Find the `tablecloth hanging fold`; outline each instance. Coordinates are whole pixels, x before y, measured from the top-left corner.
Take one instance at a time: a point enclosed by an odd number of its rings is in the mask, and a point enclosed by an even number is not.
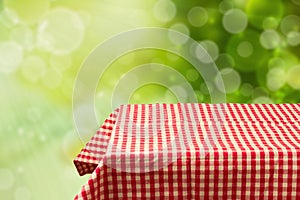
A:
[[[93,172],[99,163],[103,158],[106,152],[108,143],[109,142],[113,127],[116,122],[116,118],[118,114],[119,110],[120,109],[115,109],[113,113],[110,114],[110,115],[104,122],[97,131],[96,133],[76,157],[73,161],[76,167],[78,172],[80,176]]]

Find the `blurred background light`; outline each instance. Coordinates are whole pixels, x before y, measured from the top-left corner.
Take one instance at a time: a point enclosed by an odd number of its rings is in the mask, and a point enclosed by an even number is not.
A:
[[[17,43],[12,41],[2,41],[4,42],[0,42],[0,72],[6,73],[10,73],[16,71],[22,61],[23,57],[23,50],[21,46]]]
[[[0,16],[0,20],[2,24],[3,25],[7,27],[12,27],[17,24],[19,23],[19,19],[17,13],[13,10],[9,8],[5,7],[7,8],[4,8],[1,12]]]
[[[223,25],[226,30],[230,33],[237,34],[235,33],[239,33],[245,30],[247,26],[248,21],[247,16],[242,10],[238,9],[230,9],[224,14],[223,19]]]
[[[70,55],[51,55],[50,60],[49,58],[50,66],[57,71],[63,72],[64,71],[71,67],[72,63],[72,59]]]
[[[70,53],[79,47],[83,39],[84,35],[84,30],[85,28],[81,18],[78,14],[68,9],[58,8],[49,12],[39,24],[38,31],[38,38],[37,36],[38,47],[54,54],[63,55]]]
[[[287,36],[287,43],[292,46],[298,46],[300,43],[300,32],[294,31],[292,31],[288,33]]]
[[[201,41],[200,44],[203,47],[201,48],[197,48],[196,50],[196,54],[197,58],[199,58],[202,62],[207,63],[214,62],[212,61],[216,60],[219,54],[219,48],[217,44],[213,41],[207,40],[203,41]]]
[[[245,2],[247,2],[246,11],[250,24],[256,27],[257,28],[263,28],[263,25],[264,19],[272,17],[278,21],[280,21],[283,15],[284,11],[284,6],[282,1],[280,0],[276,0],[272,1],[272,5],[271,6],[271,2],[267,1],[253,0],[249,0]]]
[[[40,79],[45,75],[47,69],[46,62],[40,57],[36,55],[31,55],[33,56],[29,56],[24,59],[20,67],[22,72],[22,74],[26,80],[27,80],[34,83],[38,81]]]
[[[275,19],[277,18],[272,17],[268,17],[264,19],[263,22],[263,29],[267,30],[268,29],[275,29],[278,27],[279,21]]]
[[[290,33],[292,31],[300,31],[300,17],[295,15],[289,15],[285,17],[284,17],[281,22],[281,26],[280,27],[282,32],[286,35]]]
[[[180,23],[175,23],[177,24],[174,24],[169,28],[175,30],[189,36],[190,35],[189,31],[190,32],[188,27],[184,24]],[[185,43],[187,40],[187,38],[181,37],[176,36],[178,35],[174,35],[171,31],[169,34],[169,38],[173,43],[177,45],[181,45]]]
[[[225,13],[229,10],[233,8],[234,6],[234,2],[230,0],[223,0],[219,5],[219,11],[224,14]]]
[[[217,65],[219,69],[226,68],[233,68],[235,66],[235,62],[233,58],[230,54],[224,53],[221,54],[220,53],[216,61],[216,65]]]
[[[50,5],[50,1],[48,0],[42,0],[38,1],[34,0],[4,0],[4,4],[6,8],[13,10],[17,15],[19,20],[23,22],[29,24],[33,24],[39,21],[48,10],[48,9]]]
[[[201,74],[188,62],[183,58],[161,49],[140,49],[124,55],[112,62],[99,80],[95,95],[95,111],[100,125],[114,107],[122,103],[191,102],[210,103],[212,92],[221,91],[224,83],[227,102],[238,103],[300,103],[300,0],[281,1],[241,0],[204,1],[156,0],[143,1],[133,0],[122,1],[94,0],[87,1],[55,0],[2,0],[0,4],[0,176],[0,199],[39,199],[72,199],[89,177],[79,177],[71,161],[85,144],[81,141],[88,141],[99,127],[93,127],[85,113],[89,113],[90,105],[84,102],[74,112],[79,113],[84,126],[78,127],[85,135],[79,136],[74,126],[72,116],[72,94],[79,69],[91,52],[102,42],[121,32],[143,27],[159,27],[172,29],[189,36],[199,43],[201,47],[192,46],[189,53],[204,63],[215,63],[220,72],[220,76],[210,77],[211,81],[205,82]],[[167,36],[176,49],[181,49],[187,42],[186,38],[170,32]],[[118,47],[113,47],[99,56],[107,57],[111,51],[118,51]],[[94,63],[94,65],[101,68],[103,63]],[[145,66],[139,72],[139,66]],[[84,80],[81,85],[86,85]]]
[[[25,187],[21,187],[17,188],[14,194],[14,199],[17,200],[29,200],[31,199],[31,195],[29,190]]]
[[[255,98],[252,102],[252,103],[261,104],[270,104],[274,103],[269,97],[263,96],[262,96]]]
[[[299,90],[300,88],[300,65],[296,65],[298,66],[295,66],[289,69],[287,77],[287,81],[290,86],[295,89]]]
[[[285,70],[282,68],[277,67],[275,68],[270,69],[268,73],[267,74],[267,86],[271,91],[275,91],[281,88],[285,84],[286,80],[287,79]]]
[[[205,8],[201,7],[193,7],[188,13],[188,20],[192,26],[199,27],[200,27],[206,24],[208,20],[208,14]]]
[[[241,87],[240,90],[241,95],[246,96],[251,96],[253,92],[253,87],[252,85],[248,83],[244,83]]]
[[[232,93],[238,90],[241,83],[241,79],[239,73],[233,69],[231,68],[225,68],[220,71],[221,75],[221,76],[216,77],[216,84],[219,90],[222,91],[222,81],[223,83],[225,88],[225,92],[228,93]]]
[[[297,5],[300,5],[300,1],[298,0],[293,0],[291,1]]]
[[[272,30],[265,30],[265,31],[261,33],[260,38],[260,42],[262,46],[266,49],[274,49],[280,46],[281,40],[280,36],[276,31]]]
[[[13,186],[14,182],[14,176],[12,172],[8,169],[1,169],[0,167],[0,190],[5,190],[9,189]]]
[[[33,50],[33,49],[35,46],[35,34],[30,27],[24,25],[20,25],[15,27],[11,30],[10,36],[11,34],[11,39],[20,44],[23,48],[23,49],[28,50]]]
[[[238,51],[239,56],[244,57],[249,57],[253,52],[253,47],[251,43],[246,41],[242,41],[238,46],[237,49],[237,53]]]
[[[158,0],[155,4],[153,8],[153,11],[155,18],[161,22],[168,22],[172,20],[175,17],[176,13],[176,5],[170,0]]]

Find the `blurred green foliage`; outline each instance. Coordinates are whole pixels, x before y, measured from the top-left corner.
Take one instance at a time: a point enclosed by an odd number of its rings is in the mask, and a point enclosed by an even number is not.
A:
[[[300,65],[299,61],[300,51],[300,0],[239,0],[207,1],[191,0],[187,1],[173,0],[159,0],[141,1],[135,0],[121,1],[95,0],[85,1],[63,0],[0,0],[0,166],[0,199],[72,199],[89,177],[78,177],[71,161],[83,146],[73,124],[72,115],[72,95],[74,83],[81,65],[93,49],[103,41],[121,32],[140,27],[161,27],[174,29],[188,35],[202,45],[214,60],[221,74],[226,91],[227,102],[248,103],[295,103],[300,101]],[[121,78],[129,74],[132,69],[143,64],[149,64],[149,70],[160,72],[148,63],[159,63],[171,67],[180,73],[192,87],[199,102],[210,102],[209,88],[213,91],[221,88],[205,84],[201,75],[186,60],[163,50],[144,49],[129,53],[114,61],[101,77],[95,96],[99,125],[111,111],[109,106],[112,101],[109,97]],[[129,103],[150,103],[159,102],[174,103],[178,101],[178,96],[185,98],[185,102],[189,102],[190,98],[182,88],[182,83],[175,74],[163,74],[165,78],[172,82],[179,92],[175,94],[161,84],[155,82],[144,85],[139,84],[144,77],[136,77],[126,84],[137,86],[128,100],[119,93],[115,96]],[[87,132],[88,138],[95,132]],[[221,81],[211,77],[211,81]],[[100,67],[102,63],[94,63]],[[96,130],[97,126],[90,129]]]

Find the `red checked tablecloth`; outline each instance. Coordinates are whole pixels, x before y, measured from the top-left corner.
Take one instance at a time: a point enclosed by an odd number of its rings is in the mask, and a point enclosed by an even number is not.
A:
[[[90,178],[74,199],[199,199],[300,199],[300,104],[180,104],[159,104],[123,105],[118,108],[110,115],[85,147],[75,159],[74,163],[80,175],[92,173]]]

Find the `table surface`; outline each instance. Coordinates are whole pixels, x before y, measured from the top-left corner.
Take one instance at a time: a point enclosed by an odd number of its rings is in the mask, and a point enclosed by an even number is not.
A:
[[[75,198],[80,199],[110,199],[123,198],[127,199],[154,198],[167,198],[205,199],[218,198],[222,199],[243,197],[247,199],[259,198],[263,199],[281,197],[288,199],[294,199],[300,196],[299,192],[300,184],[300,104],[180,104],[158,104],[122,105],[111,114],[90,141],[75,159],[74,162],[80,175],[92,173],[90,180]]]

